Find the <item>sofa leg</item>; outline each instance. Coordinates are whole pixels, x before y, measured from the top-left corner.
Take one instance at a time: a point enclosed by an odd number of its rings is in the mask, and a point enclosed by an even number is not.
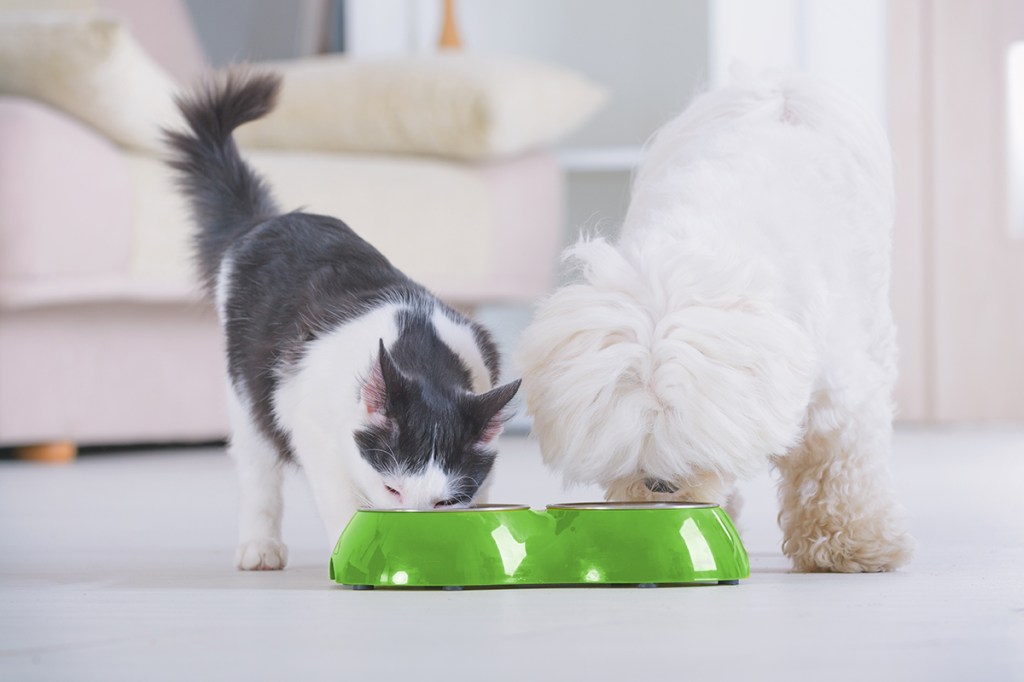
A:
[[[15,449],[15,454],[18,459],[29,461],[52,463],[62,463],[74,461],[77,455],[77,446],[74,442],[62,441],[19,447]]]

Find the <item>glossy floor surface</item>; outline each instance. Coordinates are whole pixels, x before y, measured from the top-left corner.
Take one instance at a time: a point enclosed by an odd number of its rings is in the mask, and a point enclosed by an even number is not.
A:
[[[901,430],[896,435],[894,470],[919,546],[916,561],[903,572],[875,575],[805,575],[790,573],[780,552],[772,479],[767,475],[744,486],[747,502],[740,524],[752,562],[753,576],[736,587],[520,589],[462,591],[354,591],[333,585],[327,578],[328,549],[301,476],[291,476],[286,493],[285,536],[292,555],[284,572],[244,573],[233,570],[235,488],[231,463],[219,448],[87,455],[71,466],[51,467],[0,461],[0,680],[315,680],[322,679],[425,680],[738,679],[761,680],[1024,680],[1024,429]],[[593,489],[566,490],[542,468],[535,442],[506,436],[492,501],[533,504],[594,499]]]

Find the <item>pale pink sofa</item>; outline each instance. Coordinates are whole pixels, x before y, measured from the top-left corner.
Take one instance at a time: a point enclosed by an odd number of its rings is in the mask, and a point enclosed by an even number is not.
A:
[[[0,446],[21,446],[62,441],[80,444],[110,444],[205,441],[224,438],[228,429],[224,406],[221,337],[212,308],[198,296],[194,277],[161,261],[160,236],[148,222],[168,219],[162,205],[171,191],[143,187],[137,172],[141,161],[71,116],[29,99],[0,96]],[[470,307],[497,301],[528,301],[550,290],[559,243],[563,209],[562,173],[551,154],[540,152],[480,165],[450,163],[445,167],[463,174],[479,188],[473,201],[491,211],[491,224],[460,228],[485,231],[464,236],[473,245],[471,268],[409,261],[414,274],[454,304]],[[203,60],[186,12],[179,2],[103,2],[127,15],[139,42],[173,75],[184,82],[201,71]],[[324,155],[310,155],[310,163],[334,163],[368,182],[387,182],[387,164],[403,163],[400,157],[374,159],[365,155],[324,161]],[[306,166],[302,153],[277,150],[263,153],[274,183],[288,184],[289,168]],[[395,245],[416,238],[382,230],[381,241]],[[453,196],[445,203],[456,216],[465,197]],[[359,164],[377,164],[378,173],[360,174]],[[412,172],[427,162],[421,159],[408,159]],[[459,243],[459,233],[442,236]]]

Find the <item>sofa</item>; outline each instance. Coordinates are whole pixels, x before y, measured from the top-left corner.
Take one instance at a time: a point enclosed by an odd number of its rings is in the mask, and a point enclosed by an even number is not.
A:
[[[171,0],[121,1],[44,11],[0,11],[0,444],[32,457],[69,458],[78,446],[215,441],[227,436],[222,341],[213,309],[200,293],[189,259],[189,219],[162,158],[160,126],[176,126],[173,93],[202,74],[206,66],[184,4]],[[265,65],[285,74],[279,110],[237,131],[244,154],[267,179],[281,205],[339,216],[399,266],[454,305],[467,310],[495,302],[527,302],[547,292],[552,284],[563,219],[563,175],[549,147],[600,107],[604,91],[578,75],[548,64],[463,52],[357,61],[340,56],[323,56]]]

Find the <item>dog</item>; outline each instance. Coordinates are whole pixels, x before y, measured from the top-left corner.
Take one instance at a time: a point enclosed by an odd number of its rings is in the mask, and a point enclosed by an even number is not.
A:
[[[896,331],[888,300],[894,198],[889,147],[881,127],[844,98],[805,74],[741,77],[727,87],[702,94],[649,140],[633,181],[631,200],[617,243],[584,237],[564,254],[578,269],[578,279],[542,301],[523,336],[519,355],[527,407],[546,463],[570,482],[602,485],[609,500],[735,502],[734,482],[773,465],[779,472],[783,551],[799,571],[872,572],[893,570],[911,559],[914,540],[904,531],[888,468],[893,412],[891,393],[897,373]]]

